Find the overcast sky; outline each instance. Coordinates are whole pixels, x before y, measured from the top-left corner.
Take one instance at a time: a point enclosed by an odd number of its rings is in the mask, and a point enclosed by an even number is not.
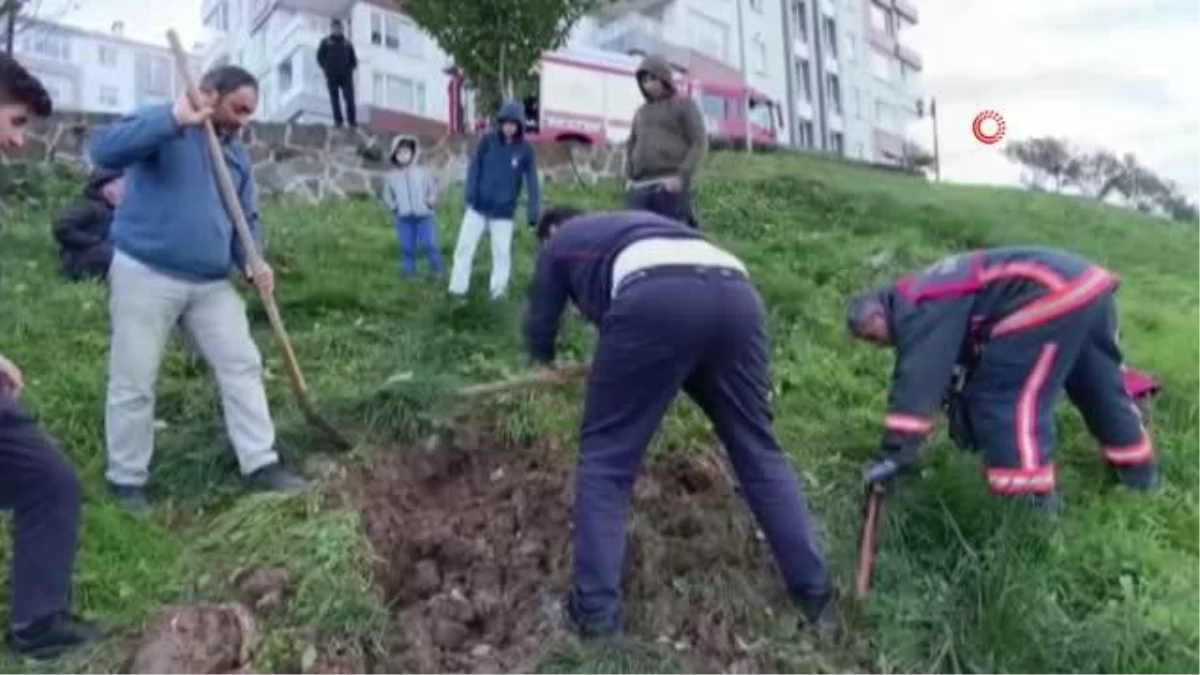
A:
[[[1200,38],[1200,5],[1194,0],[915,0],[921,19],[913,37],[925,63],[923,87],[937,99],[943,179],[962,182],[1013,183],[1021,171],[1001,156],[1002,145],[983,146],[971,134],[971,121],[980,110],[995,109],[1005,118],[1008,139],[1042,135],[1064,136],[1080,144],[1134,153],[1147,165],[1179,183],[1193,197],[1200,196],[1200,80],[1193,71]],[[186,45],[206,37],[199,17],[200,0],[41,0],[44,14],[53,15],[68,6],[78,6],[63,17],[65,21],[104,30],[115,20],[124,20],[128,35],[165,44],[164,30],[175,26]],[[931,146],[930,126],[927,121],[916,124],[910,135]]]

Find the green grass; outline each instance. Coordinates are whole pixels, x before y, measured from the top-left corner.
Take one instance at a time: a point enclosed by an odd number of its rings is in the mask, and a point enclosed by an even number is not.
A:
[[[847,294],[966,247],[1032,242],[1074,249],[1122,274],[1120,302],[1128,362],[1161,376],[1166,390],[1155,406],[1152,430],[1163,460],[1165,489],[1148,499],[1112,488],[1076,414],[1063,406],[1058,453],[1067,511],[1055,525],[1037,523],[986,495],[975,458],[958,454],[940,437],[929,446],[930,471],[896,492],[887,505],[873,599],[857,629],[870,635],[870,659],[879,671],[1104,672],[1196,672],[1198,664],[1197,353],[1197,230],[1069,199],[1002,189],[935,185],[813,158],[778,156],[752,159],[734,153],[714,155],[702,178],[696,205],[706,231],[746,261],[770,308],[778,432],[803,476],[840,584],[850,588],[858,529],[858,469],[876,450],[890,356],[853,343],[843,335],[842,307]],[[384,627],[384,611],[371,588],[356,514],[317,494],[283,499],[247,495],[223,435],[214,387],[176,345],[163,365],[158,392],[159,435],[152,480],[161,508],[144,522],[121,514],[104,494],[102,416],[108,317],[102,288],[58,281],[46,210],[62,201],[51,193],[42,206],[6,212],[0,239],[0,348],[27,373],[25,401],[71,456],[86,481],[85,524],[76,580],[78,605],[88,614],[134,628],[165,602],[223,596],[233,573],[253,564],[283,565],[293,574],[292,597],[268,623],[273,632],[259,658],[264,666],[291,660],[319,635],[371,642]],[[378,204],[344,201],[312,206],[271,204],[265,208],[270,258],[278,271],[280,304],[310,385],[323,408],[378,438],[416,429],[413,399],[381,391],[384,380],[396,373],[485,381],[522,370],[518,316],[535,244],[525,229],[516,236],[514,298],[495,308],[480,300],[457,312],[448,308],[441,285],[397,279],[394,237]],[[297,415],[257,300],[248,300],[270,373],[268,387],[285,454],[304,464],[328,453]],[[578,387],[506,402],[500,410],[510,435],[573,434],[580,404]],[[655,441],[656,450],[688,447],[710,435],[702,416],[681,399]],[[569,671],[678,669],[568,649],[543,666]],[[619,202],[615,184],[588,190],[553,186],[547,199],[608,208]],[[67,671],[116,669],[121,655],[112,646],[58,665]],[[462,209],[455,190],[439,214],[441,245],[448,258]],[[591,332],[570,321],[563,358],[587,358]],[[2,670],[50,669],[54,666],[0,660]],[[477,267],[488,265],[484,246]]]

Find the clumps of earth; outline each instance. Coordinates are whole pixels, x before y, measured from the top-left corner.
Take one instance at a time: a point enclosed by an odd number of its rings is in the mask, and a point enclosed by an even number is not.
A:
[[[393,615],[383,653],[372,655],[372,666],[383,672],[530,672],[570,637],[562,602],[569,585],[573,460],[568,450],[549,438],[530,447],[514,447],[489,427],[467,424],[442,439],[421,446],[378,451],[367,465],[349,474],[343,490],[361,510],[366,536],[375,552],[375,581]],[[646,462],[635,488],[626,552],[625,609],[632,638],[695,672],[763,672],[787,667],[765,654],[766,636],[790,619],[768,552],[735,490],[717,449],[665,453]],[[252,570],[235,577],[239,602],[167,608],[142,634],[129,666],[130,672],[191,673],[248,672],[248,657],[258,638],[254,615],[286,600],[287,575],[279,570]],[[356,672],[352,666],[327,663],[324,653],[307,672]]]

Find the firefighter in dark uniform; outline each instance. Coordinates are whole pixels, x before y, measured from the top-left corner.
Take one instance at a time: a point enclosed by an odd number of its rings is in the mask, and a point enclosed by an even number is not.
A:
[[[830,628],[832,590],[826,566],[811,526],[806,499],[795,472],[773,435],[770,400],[769,353],[762,302],[739,259],[711,244],[701,233],[676,221],[645,211],[586,214],[563,208],[548,211],[539,221],[538,234],[542,242],[524,325],[527,348],[534,361],[552,368],[561,315],[569,299],[598,331],[598,342],[588,377],[580,437],[573,515],[574,575],[568,610],[577,631],[587,637],[610,636],[622,630],[620,587],[624,554],[626,517],[633,487],[646,447],[681,388],[705,411],[728,454],[745,498],[769,544],[789,592],[809,622],[821,632]]]
[[[1154,451],[1137,407],[1124,387],[1114,297],[1119,282],[1112,273],[1069,252],[1034,247],[1014,247],[975,251],[943,259],[922,272],[905,276],[886,288],[858,295],[849,307],[848,328],[855,337],[897,350],[880,457],[865,475],[869,483],[886,481],[900,470],[917,466],[917,449],[932,427],[932,415],[940,404],[946,405],[953,438],[960,447],[982,450],[991,492],[1006,496],[1028,495],[1047,509],[1057,505],[1052,407],[1063,390],[1082,414],[1090,433],[1099,441],[1101,454],[1124,485],[1141,490],[1153,489],[1159,481]]]

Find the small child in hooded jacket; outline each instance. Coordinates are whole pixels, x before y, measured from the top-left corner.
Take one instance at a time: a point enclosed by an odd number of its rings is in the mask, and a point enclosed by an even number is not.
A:
[[[401,256],[401,275],[409,277],[417,275],[416,250],[418,245],[428,258],[431,275],[436,277],[442,272],[443,264],[437,245],[434,209],[437,197],[437,186],[429,172],[418,164],[419,144],[416,138],[409,136],[399,136],[393,141],[390,160],[394,167],[387,175],[383,193],[384,200],[393,215]]]

